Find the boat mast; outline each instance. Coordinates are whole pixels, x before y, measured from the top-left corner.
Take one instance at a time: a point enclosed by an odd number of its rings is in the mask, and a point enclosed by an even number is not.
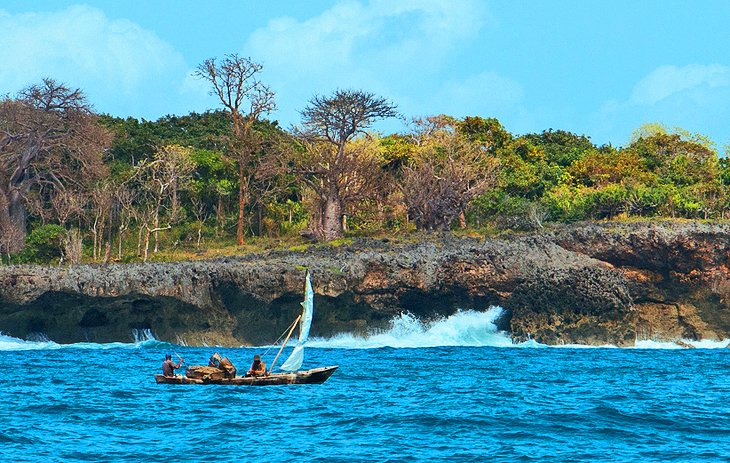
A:
[[[297,323],[301,319],[302,315],[300,314],[295,320],[292,324],[292,325],[282,345],[273,361],[269,370],[269,374],[273,373],[273,368],[287,343]]]

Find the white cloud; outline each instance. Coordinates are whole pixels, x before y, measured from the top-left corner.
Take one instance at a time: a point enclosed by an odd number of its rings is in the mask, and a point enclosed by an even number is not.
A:
[[[672,65],[658,67],[636,84],[629,102],[642,105],[653,105],[669,97],[678,93],[700,88],[711,89],[730,85],[730,67],[715,64],[709,65],[692,64],[683,67],[671,66]]]
[[[401,103],[416,93],[436,94],[443,79],[437,76],[447,66],[449,55],[459,51],[460,44],[474,39],[489,18],[481,2],[474,0],[454,0],[446,2],[439,0],[372,0],[368,2],[344,0],[317,16],[300,21],[289,17],[273,19],[265,27],[252,32],[243,50],[264,65],[264,79],[271,83],[278,96],[281,117],[285,122],[296,122],[298,118],[296,111],[302,109],[314,93],[328,93],[336,88],[360,88],[377,93]]]
[[[44,13],[26,13],[13,15],[0,11],[0,55],[0,61],[6,64],[0,68],[0,89],[5,93],[12,93],[45,77],[49,77],[83,89],[98,110],[145,117],[158,116],[175,109],[172,101],[146,100],[145,94],[171,94],[170,99],[179,92],[188,69],[181,54],[153,33],[128,20],[109,20],[101,10],[86,6],[73,6],[60,11]]]
[[[708,135],[721,146],[729,141],[721,138],[726,132],[726,122],[730,117],[730,67],[717,64],[704,65],[700,64],[692,64],[681,67],[667,65],[658,67],[641,79],[634,87],[630,96],[624,101],[616,100],[606,101],[593,116],[591,122],[593,126],[588,132],[594,135],[594,140],[602,143],[610,141],[615,145],[622,145],[628,141],[633,130],[648,122],[659,122],[670,127],[678,127]]]

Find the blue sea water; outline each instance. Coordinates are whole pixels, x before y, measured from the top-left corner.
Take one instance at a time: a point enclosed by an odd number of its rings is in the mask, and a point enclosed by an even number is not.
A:
[[[454,462],[730,462],[730,349],[724,348],[727,343],[703,344],[700,349],[669,349],[670,345],[650,343],[636,349],[548,347],[533,343],[514,346],[492,324],[494,314],[464,313],[427,326],[408,316],[394,320],[391,330],[363,338],[349,336],[313,341],[306,353],[304,368],[339,364],[339,370],[323,385],[244,387],[158,385],[153,381],[166,352],[177,351],[189,364],[204,363],[215,350],[231,358],[242,371],[255,353],[262,353],[263,348],[208,348],[175,346],[151,340],[125,344],[60,346],[51,342],[29,342],[0,335],[0,461],[105,461],[138,462],[157,461]]]

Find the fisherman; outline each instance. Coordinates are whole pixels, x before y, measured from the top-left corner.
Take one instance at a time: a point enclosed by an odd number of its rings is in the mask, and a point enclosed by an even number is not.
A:
[[[265,362],[261,361],[260,355],[256,354],[254,357],[253,362],[250,368],[246,374],[247,377],[254,376],[264,376],[267,374]]]
[[[162,365],[163,375],[166,377],[175,377],[174,370],[179,369],[184,362],[184,358],[180,358],[180,360],[176,365],[172,360],[172,354],[165,354],[165,360]]]

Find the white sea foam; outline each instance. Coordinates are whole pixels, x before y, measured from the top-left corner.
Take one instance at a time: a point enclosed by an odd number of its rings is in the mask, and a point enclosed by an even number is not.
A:
[[[132,335],[134,342],[130,343],[112,342],[114,343],[98,343],[88,342],[68,344],[60,344],[49,340],[43,335],[34,336],[34,340],[25,340],[6,335],[0,333],[0,351],[52,350],[57,349],[114,349],[118,348],[137,349],[144,347],[150,347],[167,344],[157,340],[149,330],[133,330]]]
[[[676,342],[672,342],[648,340],[636,340],[634,348],[647,349],[685,349],[686,347],[681,345]],[[726,339],[721,341],[713,340],[702,340],[698,341],[692,340],[681,340],[682,343],[686,344],[699,349],[716,349],[729,347],[730,341]]]
[[[521,343],[513,343],[508,333],[498,330],[495,322],[503,312],[501,307],[492,307],[487,312],[467,311],[460,311],[448,317],[426,322],[409,313],[402,313],[391,320],[389,328],[362,335],[343,333],[330,338],[311,338],[306,346],[317,348],[369,349],[386,347],[403,348],[424,348],[448,346],[484,347],[547,348],[617,348],[613,345],[593,346],[576,344],[552,346],[539,343],[531,339]],[[144,347],[169,346],[170,344],[158,341],[150,330],[132,330],[133,343],[89,343],[59,344],[42,335],[35,335],[32,340],[23,340],[0,333],[0,351],[14,351],[54,349],[113,349],[117,348],[136,349]],[[649,340],[637,340],[633,349],[683,349],[684,347],[674,342],[664,342]],[[715,341],[709,340],[696,341],[682,340],[682,342],[700,349],[728,348],[730,340]],[[178,338],[178,345],[183,346],[187,344],[183,339]],[[277,346],[258,346],[272,348]]]
[[[513,345],[509,335],[497,329],[495,322],[502,312],[502,308],[494,307],[485,312],[467,311],[461,311],[442,319],[428,322],[424,322],[409,313],[403,313],[391,320],[390,327],[386,330],[374,332],[363,336],[351,334],[341,334],[328,339],[318,338],[311,339],[306,345],[314,347],[361,349],[386,347],[407,348],[418,348],[448,346],[495,346],[504,347]]]
[[[547,348],[588,349],[606,348],[617,349],[614,345],[603,345],[599,346],[575,344],[548,346],[531,339],[521,343],[513,343],[508,333],[498,330],[495,322],[503,312],[501,307],[492,307],[487,312],[467,311],[460,311],[448,317],[428,322],[422,321],[410,313],[402,313],[392,319],[388,329],[369,333],[365,335],[357,335],[349,333],[340,334],[330,338],[313,338],[307,343],[307,347],[324,348],[369,349],[386,347],[401,348],[423,348],[447,346],[482,347]],[[686,348],[675,342],[662,342],[646,340],[637,340],[633,348],[644,349],[681,349]],[[701,349],[715,349],[728,347],[730,340],[717,341],[707,340],[698,341],[680,340],[688,345]]]

